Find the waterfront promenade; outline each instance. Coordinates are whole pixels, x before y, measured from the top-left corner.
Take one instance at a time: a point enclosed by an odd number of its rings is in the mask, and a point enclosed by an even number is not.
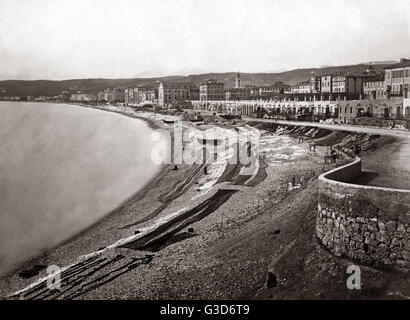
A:
[[[362,182],[367,184],[382,187],[389,187],[403,189],[410,189],[410,163],[408,160],[410,157],[410,131],[403,129],[390,129],[341,124],[331,124],[312,122],[306,122],[290,121],[267,119],[257,119],[250,117],[242,116],[242,120],[255,121],[267,123],[276,123],[285,125],[309,126],[336,131],[344,131],[368,134],[391,136],[399,139],[387,145],[383,148],[372,154],[371,157],[363,156],[363,171],[371,173],[372,178]]]

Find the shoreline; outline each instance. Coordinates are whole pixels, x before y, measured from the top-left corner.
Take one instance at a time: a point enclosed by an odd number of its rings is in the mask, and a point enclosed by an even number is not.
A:
[[[224,179],[204,194],[198,192],[196,183],[202,184],[198,169],[183,165],[176,171],[170,171],[170,165],[165,165],[156,176],[142,189],[116,209],[76,236],[39,257],[32,260],[25,265],[61,263],[68,266],[80,256],[95,253],[114,266],[105,268],[107,278],[118,268],[135,266],[138,272],[127,272],[115,287],[118,292],[113,297],[109,292],[115,288],[109,284],[92,291],[73,295],[68,291],[67,298],[131,298],[152,299],[207,298],[212,296],[221,298],[254,297],[263,285],[267,270],[274,256],[293,241],[292,237],[297,237],[299,218],[294,212],[302,212],[315,206],[315,185],[318,174],[331,168],[321,164],[319,153],[299,162],[284,162],[278,169],[267,167],[267,176],[258,180],[254,186],[246,186],[246,180],[235,178],[237,168],[226,168],[223,175]],[[152,228],[152,222],[173,218],[188,203],[189,209],[186,214],[195,226],[193,233],[180,231],[180,239],[170,243],[166,234]],[[0,296],[26,287],[38,278],[20,279],[15,269],[4,289],[5,279],[0,279]],[[230,288],[219,292],[218,280],[240,275],[244,261],[248,267],[246,273],[253,278],[250,283],[239,284],[229,283]],[[306,178],[299,188],[288,190],[288,182],[295,173]],[[126,247],[122,244],[109,251],[105,249],[125,237],[131,237]],[[109,111],[144,120],[151,120],[152,124],[159,126],[154,120],[127,114],[123,112],[92,107],[104,111]],[[196,207],[210,211],[209,216],[195,218]],[[189,224],[178,226],[176,221],[165,232],[186,228]],[[192,291],[189,280],[204,289],[199,292]],[[292,146],[298,146],[291,136],[282,138]],[[96,262],[90,262],[81,272],[88,272]],[[155,241],[149,240],[142,242],[146,234],[152,234]],[[198,260],[203,262],[204,271],[197,270]],[[232,257],[229,248],[235,248],[233,252],[238,252],[238,258]],[[221,207],[213,208],[207,205],[219,202]],[[218,190],[232,190],[227,194],[218,194]],[[155,239],[166,240],[157,247]],[[171,201],[162,207],[164,198]],[[259,232],[266,229],[268,237]],[[249,238],[256,238],[249,245]],[[297,197],[306,200],[302,204]],[[171,292],[164,291],[171,286]],[[139,283],[138,288],[131,283]],[[216,275],[210,277],[209,272]]]
[[[145,121],[151,129],[156,130],[154,129],[162,128],[156,121],[148,118],[141,117],[137,115],[130,114],[123,111],[117,110],[119,111],[111,110],[106,108],[77,103],[66,103],[69,105],[73,105],[98,110],[110,112],[123,115],[124,116]]]

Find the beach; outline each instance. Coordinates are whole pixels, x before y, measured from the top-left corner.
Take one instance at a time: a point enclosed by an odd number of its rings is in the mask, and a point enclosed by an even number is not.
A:
[[[392,142],[382,137],[371,139],[351,133],[343,136],[332,135],[331,130],[263,123],[256,121],[240,121],[236,123],[219,123],[206,126],[183,122],[184,131],[194,126],[200,131],[208,128],[224,134],[240,129],[259,129],[259,163],[255,172],[245,175],[238,174],[246,167],[241,164],[228,164],[230,153],[218,154],[217,161],[208,165],[208,172],[204,175],[204,165],[179,164],[176,171],[172,163],[164,165],[161,171],[145,187],[100,221],[68,241],[38,257],[27,262],[0,280],[0,296],[11,298],[34,299],[184,299],[307,298],[318,298],[329,293],[331,297],[334,289],[323,284],[327,281],[340,282],[346,262],[335,258],[320,246],[314,238],[314,221],[317,210],[317,177],[324,172],[353,160],[344,150],[347,136],[363,140],[364,152],[373,153],[377,142],[380,146]],[[172,125],[163,123],[164,115],[110,107],[110,111],[149,120],[152,127],[172,131]],[[385,281],[394,281],[397,275],[370,270],[368,274],[377,279],[372,290],[363,292],[361,298],[386,295]],[[46,286],[46,270],[37,266],[61,266],[62,290],[49,290]],[[321,271],[329,274],[311,287],[302,267],[304,262],[310,261],[308,273],[311,277],[316,265],[315,258],[323,262]],[[288,276],[280,278],[282,289],[278,292],[266,286],[268,270],[276,269],[286,270]],[[324,163],[323,158],[328,145],[338,145],[341,150],[337,164]],[[344,290],[337,292],[339,298],[351,298],[354,293]],[[33,275],[26,278],[21,276],[22,272],[31,270]],[[316,151],[309,150],[310,141],[316,141]],[[303,134],[307,139],[300,143],[297,137]],[[296,284],[304,290],[294,290]]]

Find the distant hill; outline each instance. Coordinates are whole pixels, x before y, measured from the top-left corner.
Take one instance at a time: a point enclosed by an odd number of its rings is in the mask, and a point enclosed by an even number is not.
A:
[[[198,85],[206,79],[214,78],[225,83],[225,88],[234,87],[237,72],[229,72],[227,73],[211,73],[183,76],[174,76],[151,78],[113,79],[75,79],[58,81],[46,80],[8,80],[0,81],[0,96],[32,96],[36,97],[41,95],[48,96],[53,96],[58,95],[63,91],[74,92],[78,90],[82,90],[87,93],[97,93],[107,88],[123,87],[122,88],[137,86],[145,84],[157,87],[161,81],[176,82],[183,82],[192,83]],[[340,66],[333,66],[318,68],[297,69],[278,73],[240,73],[243,85],[270,85],[280,81],[292,85],[298,82],[310,79],[313,74],[320,75],[341,71],[354,72],[364,72],[367,68],[369,64],[356,64],[358,65]],[[376,71],[380,71],[390,63],[376,63],[372,65]]]
[[[370,62],[373,66],[376,65],[385,65],[398,63],[400,61],[390,60],[385,60],[381,61],[376,61],[366,62],[362,64],[367,64],[367,66]]]

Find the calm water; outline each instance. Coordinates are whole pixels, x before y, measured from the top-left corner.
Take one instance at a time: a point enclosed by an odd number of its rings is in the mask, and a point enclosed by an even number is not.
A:
[[[29,103],[0,103],[0,275],[13,265],[56,245],[89,226],[115,208],[123,201],[145,185],[158,172],[159,167],[150,160],[152,129],[143,121],[107,112],[68,105]]]

